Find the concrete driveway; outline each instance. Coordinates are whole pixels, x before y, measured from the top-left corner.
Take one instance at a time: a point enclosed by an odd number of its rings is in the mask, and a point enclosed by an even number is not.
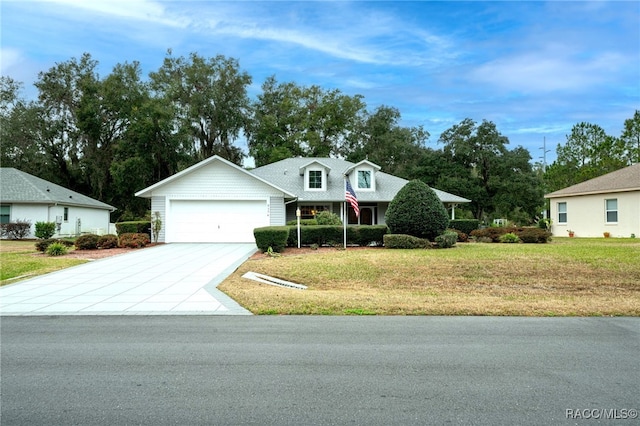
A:
[[[250,313],[215,287],[257,250],[255,244],[166,244],[134,252],[102,259],[6,286],[0,287],[0,316],[34,315],[250,315]]]

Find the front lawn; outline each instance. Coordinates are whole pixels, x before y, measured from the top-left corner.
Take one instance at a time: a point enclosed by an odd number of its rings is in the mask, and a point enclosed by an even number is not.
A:
[[[0,240],[0,286],[12,283],[24,278],[28,278],[73,266],[86,262],[85,260],[62,257],[51,257],[38,252],[35,248],[35,241],[20,241]]]
[[[531,316],[640,316],[640,239],[579,239],[557,238],[547,244],[494,244],[474,243],[458,244],[454,249],[396,250],[378,248],[364,249],[330,250],[309,254],[275,257],[261,257],[248,261],[218,287],[255,314],[402,315],[506,315]],[[292,290],[254,282],[240,277],[249,270],[309,286],[307,290]]]

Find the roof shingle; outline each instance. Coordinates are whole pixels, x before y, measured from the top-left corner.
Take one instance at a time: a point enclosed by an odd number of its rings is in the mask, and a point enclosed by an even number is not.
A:
[[[571,196],[593,194],[613,192],[618,192],[635,191],[640,190],[640,162],[631,166],[609,173],[563,189],[545,195],[546,198],[552,198],[564,196]]]

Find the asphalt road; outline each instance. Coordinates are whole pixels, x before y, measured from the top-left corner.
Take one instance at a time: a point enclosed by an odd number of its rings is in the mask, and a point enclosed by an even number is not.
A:
[[[519,318],[463,317],[2,317],[1,322],[1,425],[291,425],[534,424],[639,424],[636,410],[640,409],[640,318]]]

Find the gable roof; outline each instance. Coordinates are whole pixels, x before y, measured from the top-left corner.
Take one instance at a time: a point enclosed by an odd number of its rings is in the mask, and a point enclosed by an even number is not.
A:
[[[44,204],[57,204],[69,206],[76,206],[100,209],[117,210],[112,206],[61,186],[19,170],[12,168],[0,168],[0,202],[5,203]]]
[[[252,177],[274,188],[290,197],[295,198],[295,196],[287,191],[260,177],[255,175],[233,163],[217,155],[215,155],[204,160],[165,179],[135,193],[135,196],[150,198],[154,190],[194,172],[195,171],[205,166],[214,162],[220,162]]]
[[[553,198],[565,196],[571,196],[595,194],[618,192],[640,191],[640,162],[631,166],[603,175],[569,187],[545,195],[545,198]]]
[[[344,175],[352,172],[357,165],[363,164],[363,161],[357,164],[340,159],[323,157],[319,158],[297,157],[283,160],[253,169],[251,173],[288,191],[293,194],[297,195],[299,201],[334,202],[344,201],[345,190],[344,183]],[[366,164],[378,170],[375,175],[376,182],[375,191],[355,191],[359,202],[390,202],[398,192],[408,181],[404,179],[379,171],[379,166],[367,161]],[[318,163],[337,173],[330,173],[327,177],[326,191],[305,191],[305,180],[299,176],[299,169],[314,163]],[[471,200],[432,188],[443,203],[467,203]]]

